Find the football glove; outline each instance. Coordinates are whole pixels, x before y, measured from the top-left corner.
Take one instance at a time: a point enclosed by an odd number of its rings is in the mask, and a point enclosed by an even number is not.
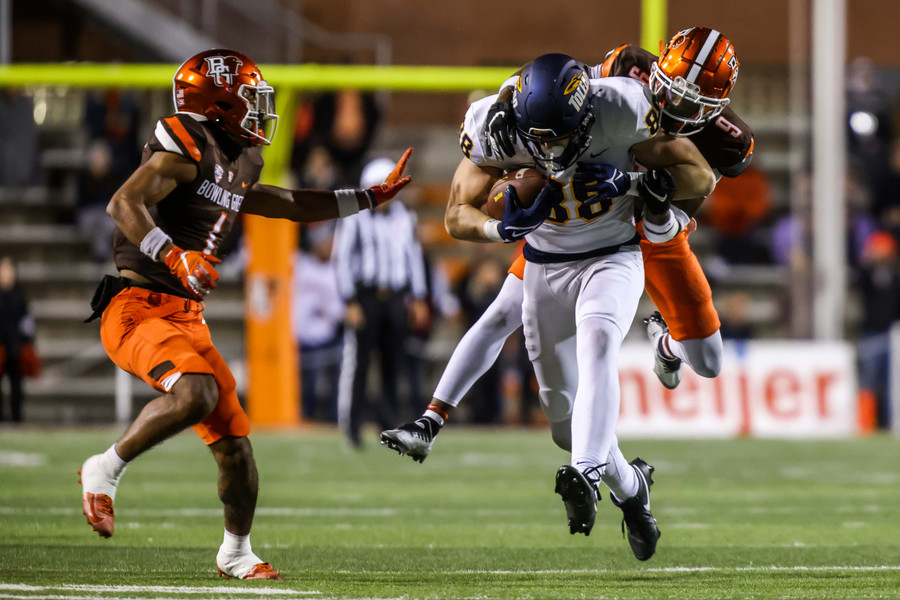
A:
[[[654,169],[642,174],[637,184],[638,195],[642,198],[647,209],[654,215],[661,215],[670,209],[671,202],[676,190],[676,184],[672,175],[665,169]]]
[[[610,165],[593,163],[579,164],[572,181],[573,191],[578,200],[589,205],[621,196],[627,193],[631,185],[631,179],[627,174]]]
[[[494,155],[501,160],[504,156],[511,157],[515,154],[514,144],[516,137],[515,121],[511,103],[501,101],[493,103],[488,111],[482,136],[482,143],[485,153],[489,158]]]
[[[503,217],[498,226],[498,232],[502,240],[506,243],[516,242],[539,227],[551,213],[554,207],[563,201],[563,193],[561,185],[556,180],[551,180],[541,190],[531,207],[525,209],[520,206],[516,189],[512,186],[507,186]]]
[[[411,179],[409,175],[403,176],[404,172],[410,157],[413,152],[413,148],[409,147],[404,153],[393,170],[387,177],[383,183],[370,188],[364,191],[369,201],[371,209],[390,200],[398,194],[404,187],[410,183]]]
[[[177,277],[188,292],[197,300],[202,300],[216,285],[219,275],[213,265],[222,262],[219,258],[197,251],[186,251],[177,246],[173,246],[165,255],[164,262],[171,272]]]

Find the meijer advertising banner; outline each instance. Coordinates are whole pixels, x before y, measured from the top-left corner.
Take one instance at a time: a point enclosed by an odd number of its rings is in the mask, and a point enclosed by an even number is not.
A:
[[[713,379],[702,378],[683,365],[684,378],[676,390],[667,390],[660,384],[652,370],[653,355],[649,345],[627,343],[621,350],[619,364],[622,404],[617,434],[623,437],[834,437],[854,435],[857,430],[855,355],[852,345],[839,342],[750,341],[742,343],[727,342],[724,366],[719,376]]]

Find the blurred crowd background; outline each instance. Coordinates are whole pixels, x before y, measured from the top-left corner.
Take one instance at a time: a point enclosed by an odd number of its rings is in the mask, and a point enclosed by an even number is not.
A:
[[[640,2],[559,0],[551,5],[535,1],[465,0],[441,4],[375,0],[252,1],[130,0],[128,9],[100,0],[49,0],[39,3],[3,0],[10,7],[5,59],[13,63],[78,61],[174,64],[203,47],[224,46],[243,52],[261,64],[389,64],[515,67],[542,53],[561,50],[594,65],[619,44],[640,42]],[[129,89],[75,89],[30,85],[0,89],[0,252],[13,275],[0,281],[0,311],[10,315],[9,289],[27,299],[26,315],[1,320],[6,368],[0,391],[14,398],[21,378],[22,348],[36,348],[45,368],[27,366],[29,398],[23,413],[28,420],[75,423],[110,420],[113,375],[94,328],[82,324],[92,288],[103,273],[111,272],[111,224],[104,207],[114,191],[139,163],[141,149],[157,119],[172,112],[170,92]],[[373,216],[392,227],[408,227],[409,272],[394,285],[383,317],[394,337],[390,346],[373,345],[367,390],[388,400],[397,423],[420,412],[455,343],[492,300],[503,281],[514,249],[497,244],[469,244],[449,239],[442,222],[449,181],[460,158],[456,133],[469,102],[495,90],[472,90],[470,94],[358,92],[349,80],[344,91],[300,94],[294,130],[279,130],[278,136],[292,136],[291,184],[298,187],[343,188],[365,185],[364,170],[380,157],[398,157],[407,145],[417,147],[410,169],[415,180],[392,209]],[[667,37],[688,26],[713,26],[733,40],[741,66],[731,105],[757,133],[753,166],[739,178],[722,180],[704,206],[691,242],[709,277],[726,339],[810,339],[816,278],[812,269],[810,155],[810,1],[801,0],[728,3],[709,0],[669,0]],[[860,389],[878,406],[878,425],[889,427],[889,330],[900,314],[900,46],[892,40],[900,6],[875,0],[855,0],[847,6],[847,63],[833,65],[846,76],[847,171],[844,192],[847,216],[846,258],[851,273],[844,336],[857,345]],[[347,223],[302,228],[296,262],[293,328],[301,350],[304,419],[333,423],[351,351],[356,369],[369,349],[344,348],[343,331],[358,324],[359,299],[342,287],[341,253],[354,251],[340,240]],[[481,400],[462,405],[461,420],[478,423],[539,423],[531,371],[518,334],[509,340],[499,362],[473,392]],[[237,226],[208,315],[216,344],[240,376],[243,357],[242,240]],[[0,413],[0,419],[23,418],[15,408]],[[135,389],[138,399],[151,398],[149,390]],[[423,289],[412,281],[421,268]],[[646,298],[638,317],[652,310]]]

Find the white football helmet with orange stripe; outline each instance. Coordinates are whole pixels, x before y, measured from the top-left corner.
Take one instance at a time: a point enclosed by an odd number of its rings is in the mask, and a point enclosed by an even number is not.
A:
[[[173,79],[173,92],[176,111],[202,115],[219,125],[228,133],[248,140],[250,144],[256,146],[270,143],[275,133],[278,117],[275,112],[273,88],[266,83],[255,63],[244,55],[236,51],[224,49],[211,49],[192,56],[179,67]]]
[[[703,27],[695,27],[678,32],[661,50],[658,61],[652,65],[649,85],[660,114],[661,129],[670,135],[687,136],[698,132],[727,106],[730,100],[727,96],[737,79],[739,63],[730,40],[716,30]]]

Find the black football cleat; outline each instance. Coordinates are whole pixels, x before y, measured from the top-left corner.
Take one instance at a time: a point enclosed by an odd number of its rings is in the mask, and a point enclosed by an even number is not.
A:
[[[623,520],[622,524],[623,536],[627,528],[627,537],[633,553],[638,560],[645,561],[652,557],[655,552],[658,540],[662,536],[655,519],[650,511],[649,487],[653,485],[652,473],[656,470],[639,457],[630,462],[638,477],[639,485],[638,493],[633,497],[621,502],[610,493],[610,500],[623,511]]]
[[[583,533],[587,536],[590,534],[596,518],[599,495],[596,485],[574,466],[564,465],[557,470],[555,492],[561,495],[566,509],[570,534]]]
[[[435,422],[425,416],[414,421],[403,425],[395,429],[382,431],[380,443],[385,446],[398,452],[401,456],[408,455],[416,461],[423,462],[430,452],[439,428]]]

